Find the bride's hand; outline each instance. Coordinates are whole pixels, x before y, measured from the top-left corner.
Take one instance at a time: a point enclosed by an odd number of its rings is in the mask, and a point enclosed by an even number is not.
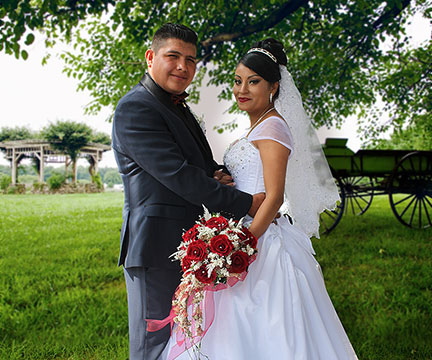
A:
[[[224,185],[233,186],[235,186],[235,182],[233,182],[233,178],[229,175],[225,173],[221,170],[216,170],[213,177],[220,183]]]

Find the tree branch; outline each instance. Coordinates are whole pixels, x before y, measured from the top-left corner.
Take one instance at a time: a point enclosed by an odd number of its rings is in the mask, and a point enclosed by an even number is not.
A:
[[[400,15],[404,9],[410,5],[411,0],[403,0],[400,8],[396,5],[392,8],[382,14],[372,25],[371,30],[368,34],[364,35],[361,40],[357,44],[357,45],[354,49],[349,58],[353,57],[359,49],[363,47],[367,42],[371,35],[378,30],[383,26],[390,20]]]
[[[252,25],[248,26],[244,28],[240,31],[229,33],[222,33],[209,38],[200,42],[206,53],[208,53],[211,46],[215,44],[227,41],[233,41],[239,38],[247,36],[251,34],[263,31],[273,27],[276,25],[289,15],[295,12],[301,7],[306,6],[309,0],[292,0],[288,1],[278,9],[272,13],[264,20]]]
[[[373,24],[372,26],[374,30],[377,30],[386,23],[390,20],[398,16],[406,8],[410,5],[411,1],[412,0],[403,0],[401,6],[402,7],[395,6],[388,11],[383,13]]]

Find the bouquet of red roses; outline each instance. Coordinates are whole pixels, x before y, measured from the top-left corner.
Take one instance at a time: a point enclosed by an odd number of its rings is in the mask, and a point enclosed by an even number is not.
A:
[[[180,261],[183,272],[182,280],[175,294],[173,301],[174,321],[183,332],[185,336],[191,339],[200,338],[207,329],[202,330],[203,316],[203,310],[201,304],[205,297],[205,293],[219,290],[235,284],[238,280],[242,280],[246,274],[249,264],[255,259],[257,251],[257,239],[241,222],[231,219],[227,219],[219,214],[211,214],[204,207],[204,214],[195,225],[184,233],[177,252],[171,256]]]

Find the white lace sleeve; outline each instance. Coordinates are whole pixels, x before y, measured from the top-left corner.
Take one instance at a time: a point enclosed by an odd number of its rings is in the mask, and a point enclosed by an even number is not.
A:
[[[249,141],[268,140],[273,140],[279,143],[284,146],[290,150],[290,157],[292,156],[294,145],[293,139],[289,128],[285,120],[275,116],[271,116],[265,120],[254,129],[251,132],[248,137]]]

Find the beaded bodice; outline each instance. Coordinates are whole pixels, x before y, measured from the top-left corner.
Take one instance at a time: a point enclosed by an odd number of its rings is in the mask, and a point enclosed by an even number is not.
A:
[[[252,194],[265,191],[262,164],[258,149],[245,137],[243,137],[231,144],[224,153],[224,164],[230,172],[236,185],[236,188],[242,191]]]

